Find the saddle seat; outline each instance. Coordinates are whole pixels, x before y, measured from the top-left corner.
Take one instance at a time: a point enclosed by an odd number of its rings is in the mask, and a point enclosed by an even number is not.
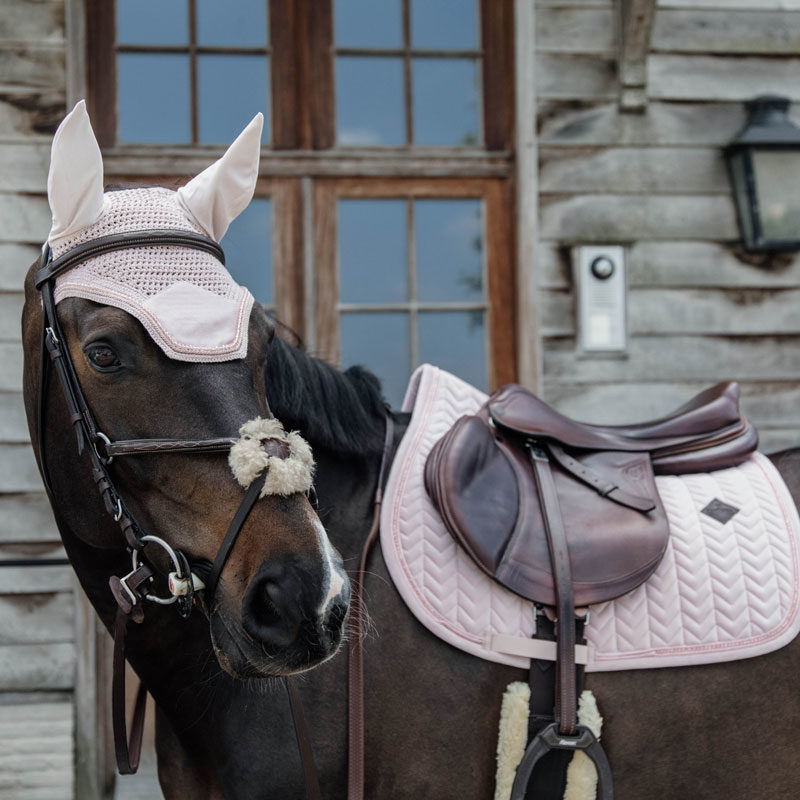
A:
[[[582,449],[650,452],[655,473],[675,474],[711,471],[740,463],[739,452],[750,453],[757,445],[757,433],[754,427],[739,414],[739,384],[731,381],[717,384],[701,392],[670,414],[651,421],[626,425],[598,425],[576,421],[561,414],[520,385],[507,385],[493,395],[488,406],[488,414],[494,424],[523,436],[553,440],[568,446]]]

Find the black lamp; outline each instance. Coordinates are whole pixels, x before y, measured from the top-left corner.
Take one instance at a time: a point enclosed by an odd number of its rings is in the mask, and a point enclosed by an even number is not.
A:
[[[744,245],[750,251],[800,250],[800,129],[791,122],[787,115],[789,99],[776,96],[761,96],[747,103],[749,117],[745,125],[735,138],[725,149]]]

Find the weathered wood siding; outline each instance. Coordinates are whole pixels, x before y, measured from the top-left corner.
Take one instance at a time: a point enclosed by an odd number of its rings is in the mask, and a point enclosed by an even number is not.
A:
[[[722,151],[745,121],[743,102],[761,93],[778,93],[800,102],[800,2],[785,0],[661,0],[656,9],[647,64],[646,106],[641,113],[620,112],[617,67],[619,25],[617,3],[607,0],[538,0],[536,7],[536,76],[540,214],[536,269],[540,288],[543,346],[543,395],[569,415],[609,422],[664,413],[713,381],[737,377],[742,383],[745,410],[759,426],[765,451],[800,443],[800,259],[790,255],[753,257],[743,254]],[[622,358],[582,357],[576,350],[575,289],[572,276],[573,249],[580,244],[624,244],[628,277],[629,352]],[[792,112],[800,123],[800,103]]]
[[[21,392],[22,355],[20,337],[23,279],[49,229],[49,215],[44,194],[49,156],[49,141],[65,106],[64,66],[65,56],[63,2],[49,1],[0,0],[0,800],[25,797],[52,800],[74,797],[74,712],[75,634],[72,572],[68,567],[3,567],[2,561],[13,558],[38,558],[64,555],[30,448]]]

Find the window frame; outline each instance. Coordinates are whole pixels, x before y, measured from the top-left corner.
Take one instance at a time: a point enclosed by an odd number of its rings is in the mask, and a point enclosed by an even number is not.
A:
[[[336,145],[334,60],[337,49],[333,40],[333,0],[268,0],[270,41],[265,45],[270,57],[271,142],[265,150],[320,150],[344,153],[355,148]],[[382,153],[414,153],[425,150],[487,153],[509,151],[513,145],[514,125],[513,0],[479,0],[480,47],[470,53],[479,54],[482,60],[482,147],[418,147],[410,145],[377,148]],[[128,149],[132,146],[117,143],[116,3],[112,0],[85,0],[88,106],[98,140],[102,148]],[[195,44],[192,5],[190,0],[190,42],[186,49],[194,66],[196,53],[209,49]],[[192,138],[197,138],[197,104],[192,100]],[[196,70],[192,66],[190,81],[192,97],[196,96]],[[216,51],[249,52],[251,48],[211,48]],[[178,145],[185,152],[203,145]],[[138,50],[134,45],[123,45],[125,51]],[[412,123],[407,117],[406,128]]]

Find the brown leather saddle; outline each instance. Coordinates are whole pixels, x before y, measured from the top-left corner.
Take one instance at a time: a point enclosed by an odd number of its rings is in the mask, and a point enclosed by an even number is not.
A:
[[[610,798],[611,775],[605,756],[590,731],[577,724],[574,650],[576,641],[575,608],[607,601],[634,589],[654,572],[664,553],[669,533],[667,520],[656,489],[654,475],[709,471],[742,463],[757,446],[757,430],[738,412],[739,386],[730,381],[707,389],[666,417],[635,425],[607,426],[580,423],[563,416],[520,385],[508,385],[494,393],[476,415],[461,417],[431,451],[425,469],[425,487],[448,529],[480,568],[513,592],[553,611],[557,651],[555,722],[535,736],[517,773],[512,799],[522,798],[535,762],[549,749],[583,749],[595,761],[600,779],[600,797]]]
[[[721,383],[701,393],[672,414],[651,422],[625,426],[602,426],[579,423],[560,414],[520,385],[508,385],[495,392],[477,415],[461,417],[431,451],[425,469],[425,486],[450,532],[488,574],[513,591],[537,603],[555,607],[551,560],[545,532],[545,518],[531,457],[532,448],[547,456],[567,537],[576,606],[604,602],[634,589],[654,571],[665,549],[669,528],[654,483],[654,473],[673,474],[716,470],[742,462],[757,446],[757,432],[739,413],[737,383]]]

